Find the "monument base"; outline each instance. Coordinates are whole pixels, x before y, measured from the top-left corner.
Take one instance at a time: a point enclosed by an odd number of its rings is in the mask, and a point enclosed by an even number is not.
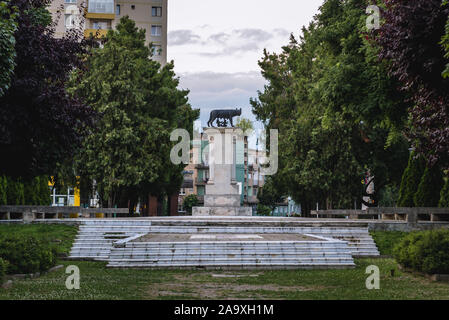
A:
[[[192,215],[195,216],[252,216],[252,208],[250,207],[193,207]]]

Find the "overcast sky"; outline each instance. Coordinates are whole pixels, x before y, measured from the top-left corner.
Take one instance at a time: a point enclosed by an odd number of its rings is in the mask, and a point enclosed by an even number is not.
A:
[[[249,98],[257,96],[257,90],[262,90],[265,82],[260,73],[260,69],[257,63],[262,56],[264,47],[273,52],[280,52],[282,46],[287,44],[291,33],[299,35],[301,28],[312,20],[323,0],[168,0],[168,7],[168,60],[175,60],[175,71],[181,79],[181,87],[192,91],[189,96],[192,107],[201,109],[202,126],[207,122],[210,110],[214,108],[243,108],[243,116],[253,120],[249,102]]]

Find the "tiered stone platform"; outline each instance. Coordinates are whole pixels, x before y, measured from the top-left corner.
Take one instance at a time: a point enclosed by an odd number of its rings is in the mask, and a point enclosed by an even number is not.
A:
[[[71,252],[70,259],[87,259],[108,261],[108,267],[155,268],[264,269],[336,268],[354,267],[353,257],[380,255],[376,246],[368,231],[367,223],[355,221],[313,221],[291,218],[233,217],[160,217],[147,219],[81,220],[80,230]]]

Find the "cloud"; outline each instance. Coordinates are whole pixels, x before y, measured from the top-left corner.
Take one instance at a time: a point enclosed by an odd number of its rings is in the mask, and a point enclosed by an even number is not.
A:
[[[268,32],[261,29],[249,28],[245,29],[241,29],[235,30],[235,32],[238,36],[239,38],[244,40],[253,42],[255,41],[259,41],[261,42],[269,40],[273,38],[273,34]]]
[[[197,43],[200,41],[201,37],[190,30],[175,30],[168,33],[168,44],[172,46],[179,46],[188,44]]]
[[[210,36],[209,36],[208,40],[214,42],[222,44],[226,44],[226,43],[230,37],[229,33],[221,32],[219,33],[214,34]]]
[[[265,84],[265,80],[260,73],[260,72],[252,72],[230,73],[203,72],[179,74],[180,78],[180,88],[190,89],[189,100],[192,107],[201,110],[200,118],[204,127],[208,119],[210,111],[214,109],[242,108],[242,116],[255,122],[255,117],[252,113],[249,99],[257,97],[257,91],[262,90]],[[255,127],[259,127],[262,125],[255,123]]]
[[[277,28],[272,31],[278,36],[281,37],[289,37],[291,33],[291,32],[288,31],[288,30],[280,28]]]
[[[286,37],[290,34],[287,30],[278,28],[268,31],[256,28],[245,28],[241,29],[234,29],[230,31],[222,31],[214,33],[208,35],[204,32],[199,32],[203,35],[201,36],[190,30],[177,30],[169,33],[169,45],[175,46],[195,44],[199,50],[194,53],[203,57],[212,58],[226,56],[231,56],[240,55],[249,52],[258,52],[263,48],[267,46],[270,40],[272,40],[276,37]],[[210,51],[203,51],[205,47]]]

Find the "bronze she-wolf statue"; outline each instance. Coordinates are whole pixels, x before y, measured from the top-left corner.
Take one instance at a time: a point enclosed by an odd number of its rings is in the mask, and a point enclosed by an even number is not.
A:
[[[212,127],[214,121],[217,120],[217,126],[220,127],[225,127],[227,126],[227,122],[230,121],[231,127],[234,127],[233,122],[233,117],[240,116],[241,116],[242,111],[241,107],[240,109],[230,110],[215,110],[211,111],[210,116],[210,118],[207,124],[210,127]],[[221,119],[222,121],[219,120]]]

